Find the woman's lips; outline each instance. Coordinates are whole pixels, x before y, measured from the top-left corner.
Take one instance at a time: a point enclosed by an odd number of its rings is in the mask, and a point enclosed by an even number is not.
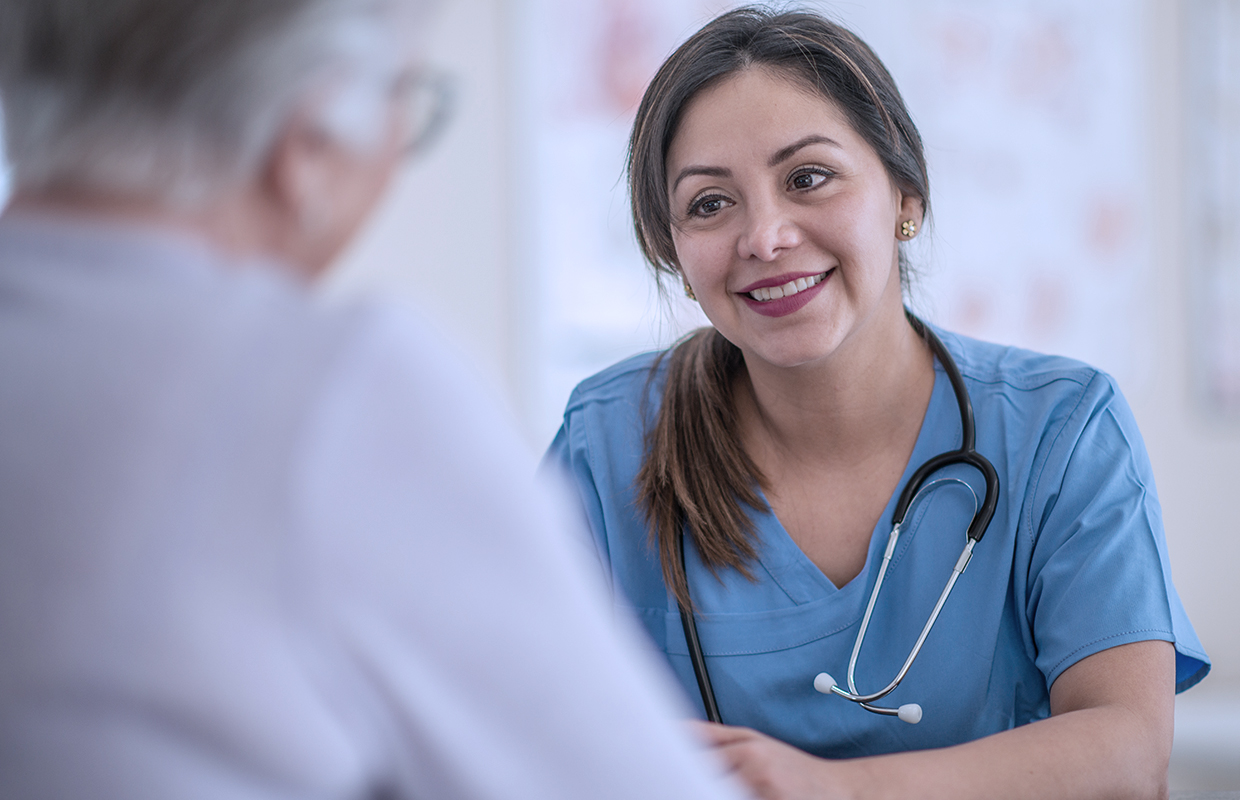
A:
[[[834,269],[825,272],[803,277],[799,277],[771,287],[769,281],[763,281],[748,291],[739,294],[748,306],[759,314],[771,317],[781,317],[795,312],[808,303],[822,288],[829,279]]]

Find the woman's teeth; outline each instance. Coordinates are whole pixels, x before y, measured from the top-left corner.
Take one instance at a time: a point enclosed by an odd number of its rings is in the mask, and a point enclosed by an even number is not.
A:
[[[748,293],[751,298],[760,302],[765,302],[790,296],[816,285],[826,278],[827,272],[805,278],[799,278],[779,286],[756,289]]]

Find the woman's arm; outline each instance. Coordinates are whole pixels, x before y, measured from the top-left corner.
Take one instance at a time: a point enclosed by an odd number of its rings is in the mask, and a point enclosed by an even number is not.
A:
[[[943,798],[947,800],[1006,798],[1122,798],[1126,800],[1167,797],[1167,772],[1173,733],[1175,661],[1173,644],[1162,641],[1144,641],[1118,646],[1086,657],[1062,673],[1050,689],[1051,718],[953,747],[840,761],[817,758],[749,729],[699,723],[697,727],[736,773],[760,797],[769,800],[824,800],[831,798]]]

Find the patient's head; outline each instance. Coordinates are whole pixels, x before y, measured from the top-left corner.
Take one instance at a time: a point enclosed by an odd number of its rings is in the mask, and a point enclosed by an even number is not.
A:
[[[17,196],[123,198],[185,209],[204,207],[265,183],[261,190],[284,195],[284,216],[318,238],[317,252],[282,253],[293,260],[321,260],[355,230],[394,167],[412,131],[406,112],[422,85],[413,66],[421,0],[6,0],[0,7],[0,92],[5,108],[5,138]],[[292,232],[272,229],[266,235],[277,248]]]

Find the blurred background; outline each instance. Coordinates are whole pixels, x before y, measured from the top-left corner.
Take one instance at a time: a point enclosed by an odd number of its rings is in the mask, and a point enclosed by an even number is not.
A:
[[[888,64],[926,141],[934,211],[930,234],[917,239],[912,307],[934,323],[973,336],[1081,358],[1116,375],[1133,407],[1155,467],[1178,589],[1215,666],[1209,678],[1179,699],[1172,788],[1240,789],[1240,528],[1234,508],[1240,489],[1240,0],[872,0],[865,2],[807,2],[855,29]],[[628,130],[637,101],[660,61],[707,18],[735,4],[702,0],[446,0],[432,40],[430,60],[456,76],[455,116],[434,149],[409,165],[374,222],[323,289],[338,298],[381,293],[411,304],[440,322],[506,400],[532,449],[541,452],[554,434],[574,383],[628,354],[665,345],[705,320],[674,286],[663,296],[640,260],[630,228],[623,170]]]

